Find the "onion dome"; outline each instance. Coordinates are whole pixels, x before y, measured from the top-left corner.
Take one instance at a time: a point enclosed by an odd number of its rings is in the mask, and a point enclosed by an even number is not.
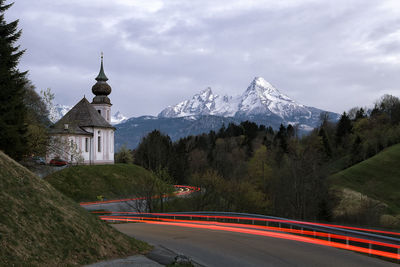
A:
[[[111,88],[109,84],[107,82],[108,78],[105,74],[103,66],[103,53],[101,56],[101,66],[100,71],[98,75],[95,79],[97,81],[95,85],[93,85],[92,90],[93,94],[96,95],[93,99],[93,103],[102,103],[111,104],[110,100],[107,96],[111,93]]]

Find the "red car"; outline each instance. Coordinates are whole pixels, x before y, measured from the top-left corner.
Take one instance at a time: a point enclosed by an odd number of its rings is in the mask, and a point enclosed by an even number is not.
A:
[[[52,159],[49,163],[50,165],[57,166],[63,166],[68,165],[68,162],[64,160],[60,159],[57,159],[56,158]]]

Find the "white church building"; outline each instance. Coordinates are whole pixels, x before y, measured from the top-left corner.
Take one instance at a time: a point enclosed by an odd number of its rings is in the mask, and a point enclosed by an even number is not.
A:
[[[104,73],[103,62],[103,56],[101,56],[101,65],[99,74],[95,79],[97,82],[93,85],[92,90],[94,97],[91,103],[84,97],[49,130],[54,144],[53,148],[46,157],[48,162],[54,158],[59,158],[67,161],[73,164],[114,164],[114,133],[116,129],[110,124],[111,120],[111,107],[112,105],[108,96],[111,92],[111,88],[107,81],[108,79]]]

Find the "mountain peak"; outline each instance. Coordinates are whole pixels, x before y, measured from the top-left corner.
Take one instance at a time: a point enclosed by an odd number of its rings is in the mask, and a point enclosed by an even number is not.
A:
[[[201,91],[200,92],[198,95],[203,101],[212,100],[214,97],[211,87],[207,87],[207,88]]]
[[[283,96],[278,89],[277,89],[270,83],[263,78],[261,77],[255,77],[251,83],[250,84],[245,93],[251,91],[255,91],[262,98],[268,97],[269,96],[267,95],[276,97]],[[284,97],[288,98],[287,96]]]
[[[170,106],[160,112],[159,117],[181,117],[199,115],[213,115],[227,117],[239,117],[260,116],[267,118],[277,117],[284,123],[299,123],[319,116],[319,114],[315,115],[313,110],[305,106],[298,103],[282,93],[262,77],[255,77],[244,92],[240,95],[236,97],[214,95],[210,87],[207,88],[194,95],[191,99],[183,101],[173,106]]]
[[[271,87],[273,88],[273,86],[267,81],[262,77],[255,77],[252,82],[252,84],[262,87],[266,88]]]

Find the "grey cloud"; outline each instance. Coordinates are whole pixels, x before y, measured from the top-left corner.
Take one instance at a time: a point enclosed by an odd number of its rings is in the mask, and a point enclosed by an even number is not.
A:
[[[217,1],[164,1],[162,8],[150,10],[126,3],[103,1],[61,1],[39,0],[32,6],[28,0],[19,0],[7,14],[7,18],[20,18],[20,25],[23,30],[21,45],[28,50],[21,63],[21,69],[30,69],[30,77],[39,89],[51,87],[56,94],[57,101],[64,104],[75,104],[84,93],[88,98],[99,66],[99,52],[105,51],[105,69],[113,89],[111,96],[114,109],[129,115],[157,114],[163,108],[189,97],[206,86],[212,86],[215,93],[232,95],[242,93],[254,76],[263,76],[282,91],[304,104],[339,112],[357,105],[367,105],[386,92],[400,94],[398,69],[399,63],[385,62],[386,58],[398,55],[400,38],[386,39],[398,30],[399,21],[395,16],[380,8],[381,0],[342,0],[331,3],[324,1],[229,1],[229,4]],[[365,49],[370,45],[375,49]]]

